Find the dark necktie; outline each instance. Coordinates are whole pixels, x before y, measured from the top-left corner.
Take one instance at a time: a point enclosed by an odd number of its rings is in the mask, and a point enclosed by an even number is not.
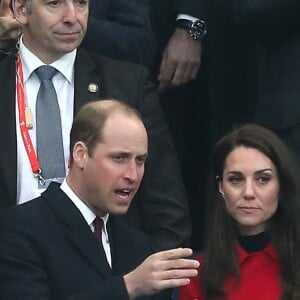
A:
[[[100,247],[103,248],[102,239],[102,233],[103,221],[100,217],[96,217],[94,220],[93,225],[94,223],[94,235]]]
[[[100,217],[96,217],[93,222],[94,228],[94,236],[101,250],[100,249],[99,254],[107,263],[107,271],[111,272],[111,266],[108,260],[105,250],[103,246],[102,239],[102,229],[104,224],[102,219]]]
[[[62,134],[60,110],[58,104],[57,95],[52,80],[53,76],[57,73],[56,69],[48,65],[44,65],[35,70],[41,81],[40,87],[37,95],[36,108],[36,127],[37,149],[37,153],[42,171],[42,178],[47,179],[61,178],[65,177],[65,167]]]

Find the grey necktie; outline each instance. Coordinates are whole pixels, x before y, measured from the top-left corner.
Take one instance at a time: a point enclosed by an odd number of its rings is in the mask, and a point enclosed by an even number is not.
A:
[[[47,179],[60,178],[65,177],[65,168],[63,147],[62,134],[60,111],[58,103],[57,96],[52,80],[53,76],[57,73],[56,69],[48,65],[44,65],[35,70],[36,73],[41,81],[40,87],[37,95],[36,108],[36,126],[37,148],[37,153],[42,171],[42,178]]]

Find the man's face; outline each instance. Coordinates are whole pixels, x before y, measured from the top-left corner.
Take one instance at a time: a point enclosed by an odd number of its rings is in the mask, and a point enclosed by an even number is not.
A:
[[[106,213],[115,214],[122,214],[126,213],[130,204],[140,185],[144,172],[144,167],[147,154],[147,134],[143,124],[140,120],[119,114],[114,114],[109,117],[103,129],[103,140],[95,148],[91,158],[86,153],[86,158],[83,167],[80,186],[78,193],[81,199],[98,215],[105,215]]]
[[[77,48],[82,41],[86,32],[88,15],[89,4],[88,0],[32,0],[31,11],[25,10],[23,13],[23,8],[20,7],[18,20],[25,26],[23,27],[24,35],[23,41],[26,46],[45,63],[50,63],[59,58],[63,55]],[[20,5],[19,0],[16,0],[16,6]]]

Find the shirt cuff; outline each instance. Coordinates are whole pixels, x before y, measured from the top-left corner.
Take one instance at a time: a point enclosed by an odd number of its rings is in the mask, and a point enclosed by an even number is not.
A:
[[[176,20],[183,19],[188,20],[193,22],[194,21],[198,19],[199,18],[194,17],[190,15],[184,14],[178,14]]]

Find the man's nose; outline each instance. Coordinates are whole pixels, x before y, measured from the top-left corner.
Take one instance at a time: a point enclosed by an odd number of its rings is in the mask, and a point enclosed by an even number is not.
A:
[[[138,171],[139,166],[137,165],[135,161],[130,161],[127,165],[126,167],[125,174],[124,174],[126,179],[130,180],[130,181],[134,182],[138,181],[139,177],[139,169]]]
[[[63,12],[64,22],[67,22],[72,23],[76,22],[77,18],[77,11],[75,5],[73,1],[66,1],[65,5],[64,6]]]

